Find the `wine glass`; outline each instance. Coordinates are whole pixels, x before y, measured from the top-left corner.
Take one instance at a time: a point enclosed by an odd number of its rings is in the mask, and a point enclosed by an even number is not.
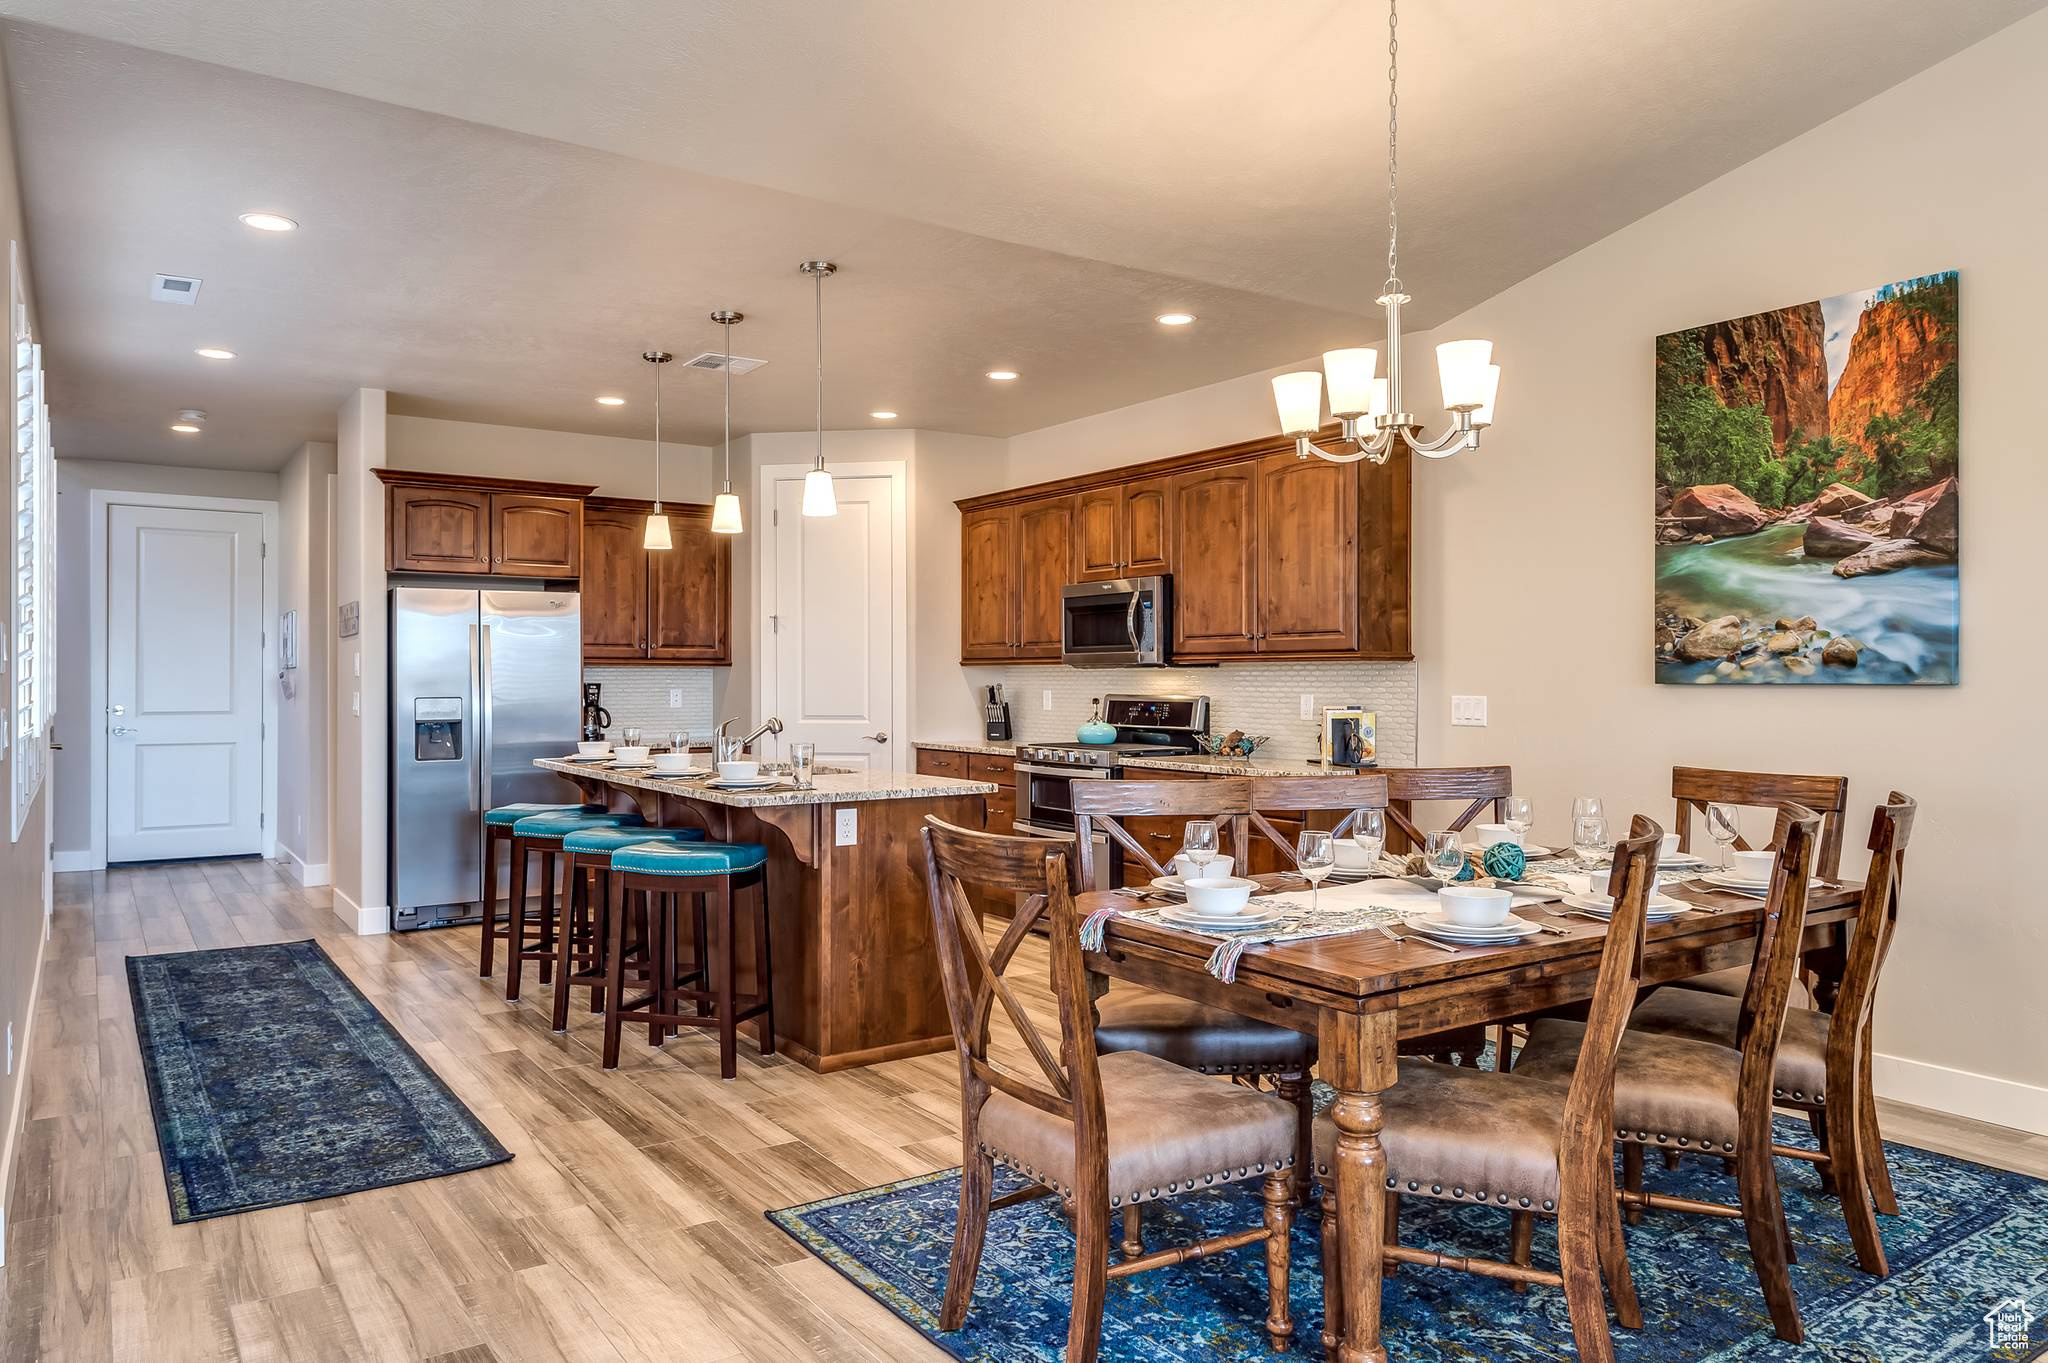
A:
[[[1335,846],[1332,834],[1325,830],[1304,830],[1297,835],[1295,855],[1297,871],[1310,882],[1312,913],[1316,907],[1319,885],[1335,866]]]
[[[1599,796],[1582,796],[1575,799],[1573,809],[1573,819],[1600,817],[1604,818],[1604,805]]]
[[[1707,830],[1714,842],[1722,848],[1721,862],[1724,867],[1728,864],[1730,852],[1740,836],[1740,812],[1737,806],[1723,803],[1710,803],[1707,807],[1705,819]]]
[[[1604,817],[1599,815],[1576,816],[1573,823],[1573,845],[1574,851],[1581,863],[1590,866],[1607,853],[1611,845],[1608,839],[1607,823]]]
[[[1516,835],[1518,839],[1525,839],[1533,827],[1533,804],[1527,797],[1511,795],[1502,801],[1502,820]]]
[[[1354,843],[1364,854],[1366,859],[1366,869],[1376,874],[1377,864],[1385,846],[1385,823],[1384,812],[1379,809],[1361,809],[1354,812],[1351,828],[1351,836]]]
[[[1451,830],[1432,831],[1426,835],[1425,860],[1432,872],[1445,884],[1455,882],[1464,869],[1465,857],[1458,832]]]
[[[1185,824],[1182,854],[1196,867],[1196,879],[1206,878],[1206,869],[1219,853],[1217,822],[1213,820],[1190,820]]]

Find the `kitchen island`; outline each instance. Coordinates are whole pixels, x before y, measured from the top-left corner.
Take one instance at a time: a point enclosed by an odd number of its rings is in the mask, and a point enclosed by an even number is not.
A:
[[[949,1049],[953,1040],[938,973],[918,830],[927,814],[970,829],[982,827],[984,799],[999,789],[989,782],[886,772],[820,773],[809,790],[726,791],[645,771],[623,772],[560,759],[537,759],[535,765],[569,780],[592,803],[641,814],[652,825],[701,828],[713,840],[763,844],[770,851],[767,870],[777,1046],[812,1069],[826,1072]],[[753,960],[750,941],[741,941],[739,960]],[[740,989],[752,987],[744,966]]]

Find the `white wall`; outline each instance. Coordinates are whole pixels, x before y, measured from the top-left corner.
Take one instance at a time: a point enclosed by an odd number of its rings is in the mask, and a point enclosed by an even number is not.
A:
[[[88,712],[91,689],[91,494],[95,491],[213,497],[274,501],[280,495],[278,474],[60,458],[56,463],[58,489],[56,587],[57,689],[60,707],[59,738],[64,748],[52,754],[53,837],[59,865],[77,868],[92,864],[92,774],[102,759],[103,721]]]
[[[624,438],[395,415],[386,417],[386,455],[391,467],[482,476],[597,484],[599,495],[641,498],[653,496],[653,445],[650,431],[646,437]],[[714,449],[665,441],[662,447],[662,496],[668,501],[709,503],[715,489],[713,471]]]
[[[335,445],[310,442],[298,448],[278,475],[281,530],[279,574],[280,612],[298,612],[299,666],[288,675],[292,694],[279,693],[277,844],[301,883],[318,885],[329,880],[330,779],[328,741],[331,722],[330,656],[335,628],[329,581],[330,488],[336,460]]]
[[[353,638],[338,638],[338,620],[331,614],[326,626],[333,634],[330,707],[333,718],[330,864],[336,915],[357,932],[387,931],[387,635],[384,554],[384,501],[382,485],[371,470],[386,465],[386,392],[380,389],[359,389],[344,402],[337,415],[337,461],[334,503],[333,595],[335,608],[352,601],[360,604],[360,632]]]

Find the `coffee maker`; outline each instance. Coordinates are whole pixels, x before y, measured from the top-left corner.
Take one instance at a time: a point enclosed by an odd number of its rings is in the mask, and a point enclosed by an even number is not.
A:
[[[593,742],[603,740],[612,722],[610,714],[600,703],[601,683],[585,682],[583,686],[582,723],[581,737],[584,741]]]

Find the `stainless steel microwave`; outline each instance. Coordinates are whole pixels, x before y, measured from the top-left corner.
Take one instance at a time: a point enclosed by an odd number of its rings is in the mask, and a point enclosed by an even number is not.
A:
[[[1062,589],[1062,661],[1072,666],[1093,667],[1157,666],[1168,663],[1170,624],[1170,578],[1165,575],[1070,584]]]

